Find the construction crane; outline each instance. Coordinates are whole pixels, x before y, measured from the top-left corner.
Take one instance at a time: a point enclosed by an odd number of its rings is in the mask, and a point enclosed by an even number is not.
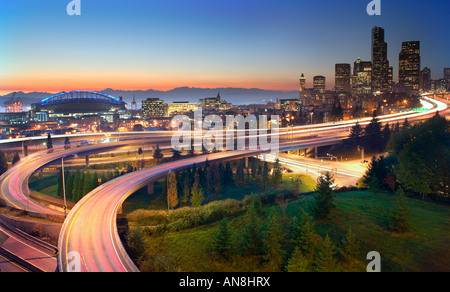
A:
[[[5,112],[8,113],[19,113],[23,112],[23,103],[20,97],[17,97],[16,99],[16,92],[13,92],[12,96],[5,102]]]

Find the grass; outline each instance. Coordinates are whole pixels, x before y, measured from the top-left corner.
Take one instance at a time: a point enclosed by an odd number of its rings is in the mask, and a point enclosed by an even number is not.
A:
[[[391,194],[373,194],[367,191],[357,191],[338,194],[335,201],[336,206],[329,221],[316,223],[316,230],[322,237],[327,233],[335,243],[340,242],[350,227],[360,243],[361,261],[368,263],[364,256],[370,251],[377,251],[381,254],[382,266],[382,271],[450,271],[450,252],[447,247],[450,240],[450,207],[412,199],[408,199],[408,207],[410,215],[411,234],[399,235],[389,231],[389,220],[394,204],[394,200]],[[206,255],[212,236],[217,230],[218,222],[179,232],[173,232],[146,237],[147,255],[158,255],[173,263],[173,268],[183,271],[201,272],[212,271],[261,271],[261,267],[246,259],[230,262],[218,262]],[[312,201],[312,196],[299,200],[291,201],[286,210],[287,216],[300,218],[304,212],[309,212],[309,206]],[[243,215],[231,219],[231,228],[233,232],[233,237],[239,236],[244,224]],[[279,206],[269,206],[264,208],[264,214],[274,207],[279,211]]]
[[[55,198],[60,198],[57,193],[58,175],[55,173],[44,173],[41,180],[39,177],[39,173],[31,177],[29,181],[29,186],[30,190],[34,190],[35,191],[46,195]]]

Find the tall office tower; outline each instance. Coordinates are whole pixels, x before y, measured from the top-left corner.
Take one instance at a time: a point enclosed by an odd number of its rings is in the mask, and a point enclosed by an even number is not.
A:
[[[372,84],[374,92],[383,92],[391,90],[393,81],[392,74],[392,67],[389,66],[389,62],[387,58],[387,44],[385,41],[385,32],[383,28],[378,27],[374,27],[372,31]]]
[[[350,92],[351,90],[351,65],[349,64],[336,64],[335,67],[335,90],[338,92]]]
[[[414,90],[419,90],[419,80],[421,64],[420,47],[420,41],[413,41],[411,42],[403,42],[401,51],[399,55],[399,84],[404,87],[408,87]]]
[[[316,76],[313,78],[313,82],[314,92],[317,94],[324,94],[326,90],[326,78],[323,76]]]
[[[447,79],[450,84],[450,68],[444,68],[444,79]]]
[[[426,67],[420,72],[419,81],[419,90],[423,92],[426,92],[431,90],[431,70],[427,67]]]
[[[363,94],[372,94],[372,63],[369,61],[363,61],[359,58],[354,64],[354,71],[352,79],[353,85],[352,83],[353,93],[358,95]]]
[[[300,84],[300,92],[304,92],[306,88],[306,79],[304,75],[304,74],[303,72],[299,80]]]

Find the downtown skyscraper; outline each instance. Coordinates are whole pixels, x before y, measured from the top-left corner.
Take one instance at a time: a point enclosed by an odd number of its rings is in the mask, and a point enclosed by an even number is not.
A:
[[[389,62],[387,58],[387,44],[385,41],[385,32],[383,28],[378,27],[374,27],[372,31],[372,89],[374,93],[381,93],[392,90],[393,80],[393,68],[389,66]]]
[[[402,87],[409,88],[413,90],[419,90],[419,85],[421,66],[420,45],[420,41],[412,41],[410,42],[402,42],[402,49],[399,55],[399,83]]]

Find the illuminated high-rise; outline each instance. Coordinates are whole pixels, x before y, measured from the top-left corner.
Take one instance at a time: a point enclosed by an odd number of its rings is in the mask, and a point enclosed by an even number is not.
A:
[[[383,28],[378,27],[374,27],[372,31],[372,82],[373,92],[384,92],[392,89],[393,78],[392,73],[392,67],[389,66],[389,62],[387,58],[387,44],[385,41],[385,32]]]
[[[326,78],[323,76],[316,76],[313,78],[313,82],[314,92],[317,94],[324,94],[326,90]]]
[[[335,90],[338,92],[350,92],[351,90],[351,65],[349,64],[336,64],[335,67]]]
[[[403,42],[401,51],[399,57],[399,84],[404,87],[410,88],[414,90],[419,90],[420,70],[421,66],[420,45],[420,41],[412,41],[410,42]]]

